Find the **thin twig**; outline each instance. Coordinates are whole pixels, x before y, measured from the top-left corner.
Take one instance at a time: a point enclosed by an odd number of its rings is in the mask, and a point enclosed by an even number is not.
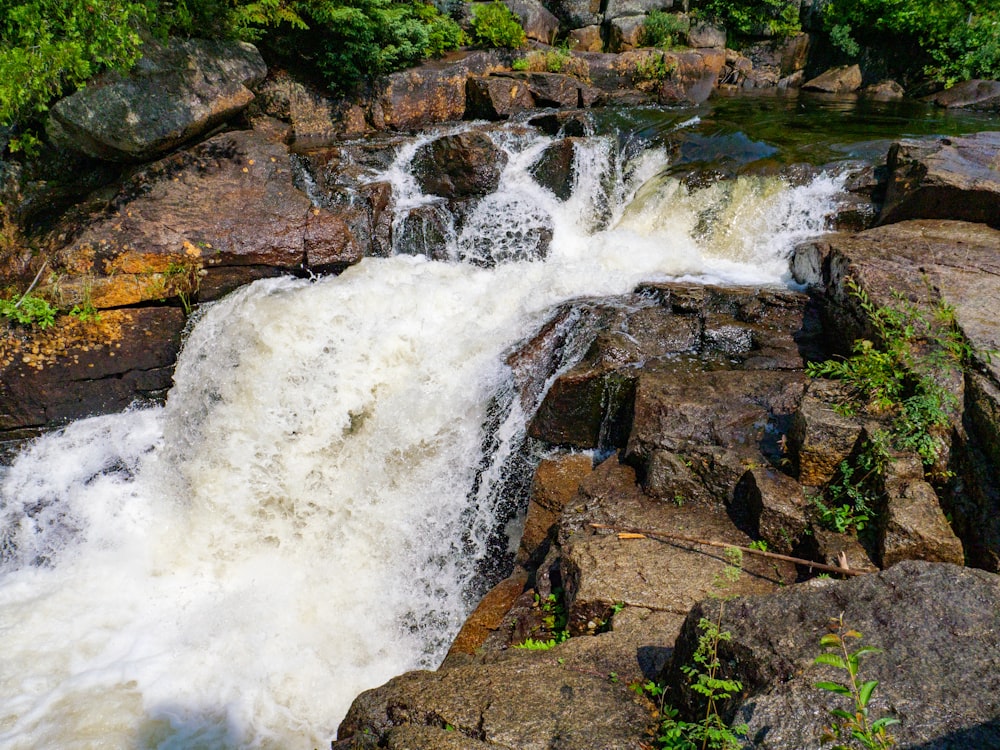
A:
[[[628,528],[596,523],[590,523],[591,528],[609,530],[629,535],[640,535],[644,537],[660,537],[695,544],[724,548],[736,548],[746,553],[806,566],[828,572],[834,572],[849,576],[865,575],[866,571],[830,565],[800,558],[765,551],[732,543],[727,543],[684,536],[659,530]],[[640,538],[635,536],[627,536],[626,538]]]
[[[31,283],[27,289],[20,297],[14,307],[15,309],[19,307],[26,297],[27,297],[38,282],[47,264],[47,260],[45,260]]]

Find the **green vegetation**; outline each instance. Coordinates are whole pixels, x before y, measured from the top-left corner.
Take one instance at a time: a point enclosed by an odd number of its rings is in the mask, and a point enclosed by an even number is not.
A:
[[[634,85],[641,90],[650,91],[658,88],[671,77],[677,67],[676,60],[667,58],[663,53],[651,53],[636,62],[635,69],[632,76]]]
[[[543,615],[542,620],[542,629],[551,637],[538,639],[527,638],[520,644],[515,645],[515,648],[530,650],[547,650],[569,639],[568,624],[568,616],[562,601],[563,589],[558,589],[550,593],[543,601],[536,593],[535,598],[535,605],[541,609]]]
[[[653,10],[646,16],[641,33],[641,46],[669,49],[679,44],[687,30],[687,25],[678,15],[664,12],[659,10]]]
[[[8,299],[0,299],[0,315],[11,322],[27,326],[36,326],[41,329],[45,329],[54,325],[57,311],[47,300],[27,293],[23,295],[15,295]]]
[[[494,0],[489,4],[476,6],[472,20],[472,31],[474,40],[479,44],[488,47],[518,49],[526,44],[526,36],[523,28],[517,16],[498,0]]]
[[[896,743],[885,728],[900,722],[892,717],[884,717],[870,721],[869,707],[872,696],[879,683],[875,679],[861,682],[859,677],[860,659],[863,655],[881,653],[881,649],[868,646],[861,646],[853,652],[848,649],[848,639],[861,640],[862,633],[845,627],[842,616],[831,619],[833,631],[823,636],[819,644],[826,650],[816,658],[815,663],[834,667],[847,673],[846,682],[822,681],[815,683],[815,687],[850,699],[853,710],[833,709],[830,712],[834,720],[824,735],[823,742],[839,742],[832,750],[850,750],[851,744],[844,744],[843,740],[856,742],[866,750],[888,750]]]
[[[313,60],[335,92],[346,93],[379,76],[456,48],[465,41],[459,25],[423,0],[189,0],[0,0],[0,125],[26,124],[39,120],[53,100],[84,85],[93,76],[105,70],[128,70],[140,57],[143,38],[192,35],[249,39],[264,44],[277,53]],[[12,139],[11,149],[29,147],[35,138],[28,132]]]
[[[786,37],[800,30],[798,6],[785,0],[708,0],[701,5],[700,14],[725,27],[728,32],[737,38],[764,35],[779,38]]]
[[[732,634],[721,629],[726,597],[724,592],[739,579],[742,569],[742,553],[738,548],[730,547],[725,550],[726,564],[721,575],[716,578],[715,585],[720,591],[712,595],[719,600],[718,616],[714,621],[707,618],[700,619],[698,627],[701,632],[693,658],[693,663],[682,666],[681,670],[689,680],[691,690],[703,697],[705,704],[704,712],[698,721],[685,721],[675,707],[665,703],[664,687],[649,680],[641,685],[632,685],[632,689],[656,702],[661,723],[656,738],[656,747],[662,750],[738,750],[744,745],[740,739],[748,731],[746,725],[728,726],[718,713],[719,702],[729,699],[743,690],[739,680],[725,679],[721,674],[721,663],[718,653],[720,644],[728,642]]]
[[[852,459],[841,463],[836,479],[827,487],[827,501],[815,500],[821,524],[842,533],[850,529],[863,530],[873,518],[873,508],[881,488],[881,481],[890,461],[891,450],[917,453],[933,478],[946,479],[948,474],[938,464],[945,451],[947,428],[958,407],[957,397],[941,384],[959,375],[973,360],[974,352],[956,327],[953,309],[940,301],[928,312],[896,293],[893,305],[878,307],[853,280],[846,281],[873,331],[876,341],[864,338],[855,340],[850,357],[807,364],[809,376],[837,379],[849,386],[848,397],[834,408],[847,417],[862,410],[882,420],[887,428],[871,431],[866,442]]]
[[[589,65],[585,59],[572,55],[568,48],[564,46],[543,50],[534,50],[529,52],[523,57],[514,60],[511,66],[513,70],[524,71],[562,73],[575,76],[583,80],[589,80]]]
[[[908,59],[912,59],[914,54],[924,73],[947,84],[971,78],[1000,78],[1000,2],[996,0],[947,0],[929,5],[918,0],[833,0],[824,9],[824,22],[833,42],[852,58],[860,52],[860,44],[878,48],[890,47],[906,53]]]
[[[945,449],[944,431],[958,405],[956,397],[940,383],[970,365],[975,352],[963,338],[955,323],[954,310],[940,300],[929,315],[897,292],[893,306],[877,307],[856,283],[849,279],[847,283],[873,330],[877,341],[859,339],[854,342],[851,357],[807,364],[807,374],[813,377],[825,377],[844,381],[850,388],[849,398],[836,407],[840,413],[849,416],[862,407],[872,414],[888,417],[890,426],[883,447],[916,452],[927,466],[933,465]]]

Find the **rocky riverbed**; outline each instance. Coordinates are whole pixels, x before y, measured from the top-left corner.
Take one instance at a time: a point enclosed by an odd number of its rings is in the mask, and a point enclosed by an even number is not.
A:
[[[658,707],[637,685],[664,684],[670,702],[692,717],[700,708],[685,678],[703,615],[718,616],[717,582],[728,565],[722,546],[758,547],[819,565],[849,567],[850,580],[817,580],[809,564],[744,552],[739,580],[728,587],[721,622],[734,636],[719,652],[724,667],[744,688],[720,709],[726,719],[749,724],[749,747],[813,748],[836,700],[811,687],[829,674],[812,663],[831,618],[841,616],[884,652],[864,664],[881,684],[873,707],[902,721],[892,730],[902,746],[928,748],[1000,747],[1000,625],[997,621],[1000,565],[1000,364],[1000,331],[993,313],[1000,291],[1000,133],[900,140],[870,164],[854,164],[842,195],[837,231],[802,242],[789,260],[795,288],[723,286],[685,281],[644,283],[622,297],[570,300],[509,355],[535,456],[544,454],[512,519],[523,528],[519,547],[496,560],[490,574],[500,579],[471,614],[440,669],[406,673],[356,698],[333,747],[442,748],[632,748],[653,746]],[[169,84],[198,93],[190,119],[171,134],[113,143],[71,113],[102,111],[81,101],[55,108],[63,141],[88,154],[52,153],[40,165],[8,168],[5,203],[36,251],[11,244],[1,265],[9,288],[34,287],[66,308],[87,305],[101,313],[97,324],[62,315],[48,331],[9,326],[0,333],[0,430],[5,439],[21,439],[87,415],[111,412],[166,392],[190,305],[214,300],[254,280],[275,276],[337,273],[362,259],[402,252],[490,265],[496,256],[448,257],[448,238],[497,187],[504,154],[487,135],[491,127],[441,129],[433,139],[402,132],[470,115],[556,136],[532,167],[535,180],[566,201],[576,172],[579,140],[595,132],[591,108],[618,102],[695,103],[735,75],[763,81],[706,31],[707,46],[676,54],[644,50],[582,54],[587,76],[509,70],[509,59],[479,51],[394,76],[372,101],[338,109],[319,92],[287,75],[264,76],[253,49],[211,50],[210,74]],[[911,451],[891,454],[868,533],[834,533],[820,523],[815,506],[888,417],[869,410],[845,415],[840,384],[807,376],[806,364],[849,353],[858,338],[878,339],[865,304],[883,308],[902,303],[927,320],[944,308],[968,349],[960,369],[938,368],[934,381],[950,396],[947,422],[934,427],[943,449],[930,465]],[[390,182],[372,179],[412,146],[421,189],[439,200],[400,211]],[[793,40],[765,68],[775,84],[807,67]],[[670,79],[652,88],[636,77],[647,56],[673,54]],[[516,240],[544,258],[553,229],[540,220]],[[691,160],[681,177],[692,191],[720,177]],[[75,191],[46,178],[58,169],[81,171]],[[796,179],[795,168],[758,164],[752,169]],[[232,85],[207,94],[202,84],[215,75]],[[516,648],[527,640],[559,642],[543,650]],[[968,94],[975,103],[991,102],[989,86]],[[564,367],[571,339],[581,354]],[[594,222],[609,221],[597,200]]]

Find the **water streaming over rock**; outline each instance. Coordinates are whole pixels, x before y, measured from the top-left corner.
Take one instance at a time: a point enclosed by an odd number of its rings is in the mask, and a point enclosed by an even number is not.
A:
[[[444,232],[447,261],[406,254],[366,260],[335,278],[262,280],[203,310],[186,341],[166,406],[83,420],[33,443],[0,478],[0,747],[311,748],[327,745],[354,695],[412,667],[435,667],[467,612],[498,521],[498,509],[524,439],[524,414],[504,362],[506,353],[541,324],[554,306],[570,297],[624,293],[642,280],[680,277],[734,283],[782,283],[787,252],[798,237],[821,230],[838,182],[825,174],[796,189],[775,178],[744,178],[694,193],[663,173],[664,152],[620,147],[617,137],[592,137],[578,146],[572,196],[563,202],[533,180],[528,169],[550,139],[517,127],[489,131],[510,157],[499,188]],[[441,202],[421,193],[406,167],[423,138],[402,149],[384,178],[395,184],[398,238],[407,209]],[[539,227],[552,233],[545,259],[539,259]]]

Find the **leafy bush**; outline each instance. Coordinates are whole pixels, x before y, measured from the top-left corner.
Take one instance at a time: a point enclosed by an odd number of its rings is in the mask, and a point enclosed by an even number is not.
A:
[[[141,42],[138,28],[147,20],[148,10],[143,3],[130,0],[0,0],[0,126],[31,120],[44,112],[52,99],[83,84],[94,75],[105,69],[127,69],[138,59]]]
[[[683,35],[687,30],[686,25],[682,19],[676,15],[653,9],[644,20],[641,35],[641,46],[653,47],[670,48],[678,44]]]
[[[476,6],[473,12],[472,27],[474,40],[478,43],[490,47],[518,49],[526,43],[526,35],[518,17],[498,0],[493,0],[492,3]]]
[[[856,56],[859,50],[858,42],[875,47],[884,47],[886,43],[912,57],[915,51],[918,64],[923,66],[924,72],[945,83],[977,77],[1000,78],[1000,4],[995,0],[946,0],[928,5],[917,0],[833,0],[824,9],[824,22],[833,42],[849,55]]]
[[[572,55],[567,48],[558,47],[547,50],[535,50],[528,52],[525,57],[514,60],[511,66],[513,70],[540,72],[562,73],[574,76],[584,80],[589,80],[589,65],[584,58]]]
[[[800,30],[798,4],[782,0],[708,0],[702,4],[700,13],[710,19],[721,23],[729,32],[737,37],[747,37],[764,35],[780,38],[790,35]]]

